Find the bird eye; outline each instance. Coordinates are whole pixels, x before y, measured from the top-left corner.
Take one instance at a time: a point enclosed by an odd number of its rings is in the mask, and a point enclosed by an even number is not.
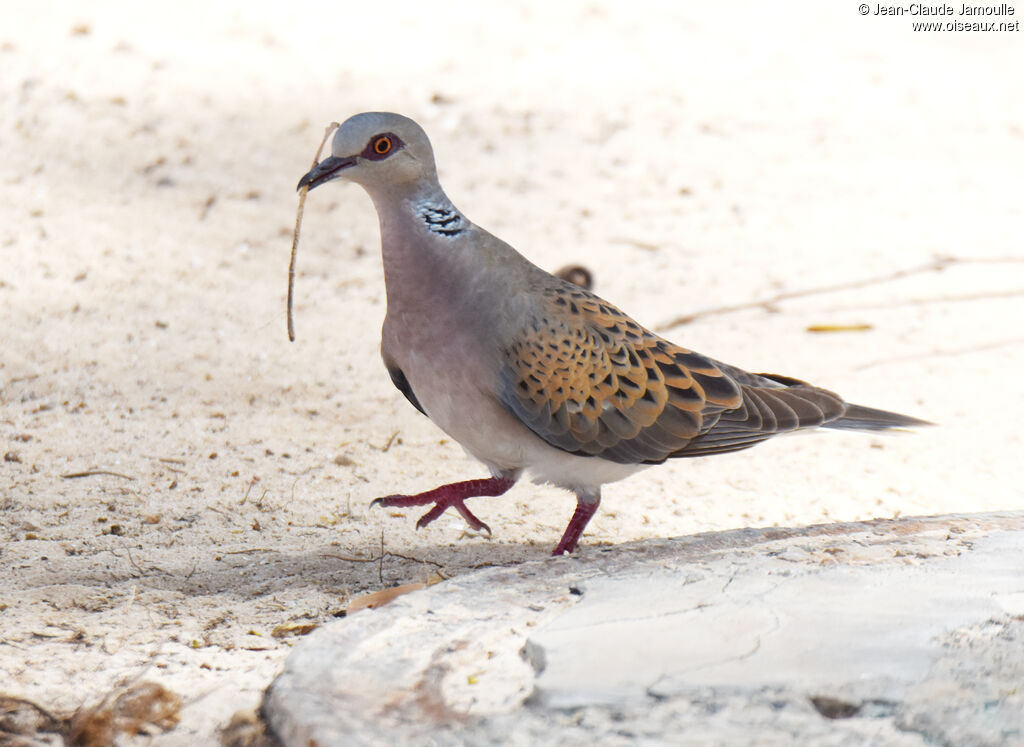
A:
[[[372,145],[373,151],[378,155],[386,155],[392,148],[392,142],[391,138],[383,134],[375,139]]]

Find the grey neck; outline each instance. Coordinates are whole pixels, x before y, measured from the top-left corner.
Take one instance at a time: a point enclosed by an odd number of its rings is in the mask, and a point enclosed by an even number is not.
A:
[[[382,234],[392,227],[402,226],[404,230],[411,230],[414,234],[422,232],[445,239],[453,239],[462,235],[470,228],[471,223],[451,202],[436,180],[424,179],[409,189],[400,191],[392,189],[385,193],[376,193],[374,189],[369,191],[381,221]]]
[[[435,309],[437,299],[450,298],[457,290],[463,276],[473,268],[459,259],[468,250],[463,240],[472,227],[470,221],[457,210],[437,183],[425,180],[412,189],[400,191],[392,189],[382,194],[371,194],[380,219],[382,255],[389,309],[410,308]]]

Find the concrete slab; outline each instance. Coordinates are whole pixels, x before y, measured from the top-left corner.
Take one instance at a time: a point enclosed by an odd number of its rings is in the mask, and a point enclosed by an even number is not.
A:
[[[285,744],[588,744],[734,744],[1024,744],[1024,513],[1001,513],[716,533],[588,551],[580,556],[480,570],[325,626],[297,646],[268,692],[263,706],[267,721]]]

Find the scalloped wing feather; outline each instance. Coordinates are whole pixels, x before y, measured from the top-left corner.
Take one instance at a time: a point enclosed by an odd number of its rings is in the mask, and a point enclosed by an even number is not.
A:
[[[646,330],[615,307],[595,295],[558,280],[542,289],[539,303],[505,349],[499,399],[545,442],[571,453],[596,456],[622,463],[659,463],[670,457],[699,456],[748,448],[776,434],[798,428],[818,426],[842,416],[845,405],[838,396],[793,379],[748,373],[678,346]]]

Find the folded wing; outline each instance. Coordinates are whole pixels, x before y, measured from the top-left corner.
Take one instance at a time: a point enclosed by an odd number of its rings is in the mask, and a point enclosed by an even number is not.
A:
[[[599,456],[620,463],[659,463],[671,457],[698,456],[744,449],[782,432],[823,425],[842,416],[845,406],[837,395],[794,379],[747,373],[671,343],[647,330],[599,297],[553,278],[535,312],[527,314],[517,333],[506,343],[498,396],[508,409],[547,443],[572,453]]]

